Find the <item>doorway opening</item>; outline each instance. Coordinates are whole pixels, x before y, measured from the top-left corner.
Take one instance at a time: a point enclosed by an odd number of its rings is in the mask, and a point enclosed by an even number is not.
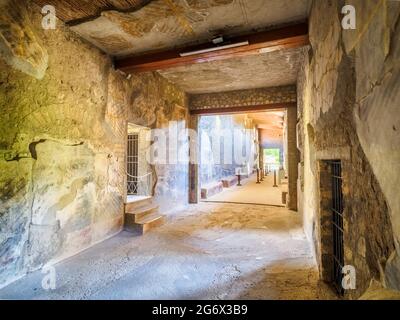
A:
[[[343,221],[344,203],[342,187],[342,164],[340,160],[326,160],[320,162],[320,170],[321,220],[321,236],[322,276],[324,280],[330,283],[339,295],[344,295],[344,290],[342,285],[344,261],[344,225]]]
[[[343,231],[343,211],[344,207],[343,204],[342,181],[342,172],[341,161],[338,160],[334,161],[329,161],[331,171],[332,187],[331,191],[332,197],[332,225],[333,247],[333,283],[338,293],[343,294],[342,279],[343,276],[342,271],[344,266]]]
[[[138,195],[138,179],[137,181],[138,173],[138,159],[139,155],[138,151],[139,145],[138,146],[139,138],[139,133],[128,134],[128,139],[127,162],[127,195]]]
[[[150,136],[150,128],[145,127],[130,123],[128,123],[127,154],[127,165],[126,169],[127,183],[127,202],[133,202],[142,200],[152,196],[152,183],[153,179],[150,165],[147,160],[146,156],[150,143],[149,134]]]
[[[264,171],[269,172],[271,172],[275,170],[280,170],[283,166],[283,162],[280,160],[282,159],[281,154],[281,149],[277,148],[266,148],[264,149],[263,150],[263,165]]]
[[[199,183],[201,202],[210,202],[261,205],[283,207],[287,203],[282,199],[286,199],[287,189],[286,173],[283,168],[284,149],[284,129],[286,121],[285,110],[270,110],[259,112],[208,115],[200,115],[198,123],[199,143]]]

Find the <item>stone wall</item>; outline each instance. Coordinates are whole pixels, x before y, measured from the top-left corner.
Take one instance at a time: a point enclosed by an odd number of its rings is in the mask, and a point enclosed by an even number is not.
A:
[[[0,160],[0,285],[39,267],[44,263],[65,258],[121,230],[123,207],[123,183],[125,138],[124,117],[126,111],[118,98],[117,90],[114,86],[114,79],[119,76],[113,73],[110,60],[103,54],[82,42],[60,24],[56,30],[45,31],[41,29],[40,9],[32,6],[29,11],[32,39],[41,39],[31,45],[40,47],[48,53],[48,67],[41,81],[7,65],[9,57],[3,55],[0,61],[0,103],[1,107],[0,124],[1,129],[0,146],[2,156]],[[16,46],[22,40],[15,34],[8,40]],[[29,45],[19,58],[29,60]]]
[[[383,286],[398,289],[400,284],[398,255],[399,249],[399,198],[396,194],[400,163],[399,159],[400,151],[396,146],[400,145],[398,104],[399,98],[400,25],[399,21],[400,3],[386,1],[347,1],[357,9],[357,30],[344,30],[341,26],[341,10],[345,1],[331,1],[313,1],[310,19],[310,33],[311,49],[305,51],[305,62],[299,75],[298,88],[299,141],[301,152],[299,199],[306,233],[314,245],[322,276],[326,277],[323,272],[332,257],[327,257],[329,242],[319,240],[328,238],[331,226],[324,213],[326,209],[326,190],[319,183],[323,183],[321,161],[328,160],[341,160],[343,169],[344,219],[344,244],[345,264],[354,266],[356,270],[356,289],[345,291],[348,298],[358,298],[368,287],[372,279],[376,279]]]
[[[123,205],[126,193],[125,161],[127,128],[127,121],[151,127],[163,127],[168,119],[184,119],[186,115],[186,97],[165,80],[153,73],[129,77],[113,70],[110,58],[80,39],[58,20],[56,30],[42,30],[40,8],[30,5],[26,11],[23,3],[14,2],[12,14],[4,18],[5,11],[1,11],[1,18],[6,27],[0,30],[11,48],[21,48],[15,51],[2,49],[0,57],[0,154],[0,286],[44,265],[66,258],[120,231],[123,223]],[[176,199],[187,195],[187,168],[155,167],[155,175],[166,177],[167,187],[159,179],[155,193],[161,197],[171,185]],[[37,59],[31,59],[34,52]]]
[[[244,106],[256,106],[280,103],[296,103],[296,86],[284,86],[282,87],[277,87],[241,90],[216,93],[196,94],[190,95],[190,100],[189,104],[191,110],[198,110],[218,108],[243,107]]]

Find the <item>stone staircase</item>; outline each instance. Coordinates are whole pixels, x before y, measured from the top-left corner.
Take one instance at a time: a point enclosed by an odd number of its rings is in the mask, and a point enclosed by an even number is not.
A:
[[[126,203],[125,206],[124,225],[124,229],[130,232],[134,233],[138,235],[142,235],[152,229],[163,224],[164,222],[164,215],[160,214],[158,210],[159,206],[153,203],[153,199],[150,197],[145,199],[133,202]]]

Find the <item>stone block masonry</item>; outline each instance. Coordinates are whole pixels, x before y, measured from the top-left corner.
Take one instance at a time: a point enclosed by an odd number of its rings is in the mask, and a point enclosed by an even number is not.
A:
[[[201,110],[238,107],[246,107],[284,103],[296,103],[297,99],[296,86],[284,86],[280,87],[275,87],[254,89],[230,91],[217,93],[193,94],[189,96],[189,104],[190,110]]]
[[[344,208],[344,264],[356,267],[356,289],[345,291],[346,298],[359,298],[375,280],[387,288],[400,290],[400,274],[399,244],[400,232],[400,201],[398,184],[400,171],[399,151],[400,137],[398,130],[400,119],[398,109],[400,98],[400,63],[400,3],[393,1],[370,1],[354,0],[345,2],[354,6],[357,13],[357,28],[353,30],[343,30],[340,19],[343,1],[322,1],[314,0],[310,16],[310,35],[311,49],[305,51],[305,57],[298,81],[299,140],[301,153],[300,195],[306,235],[313,241],[322,277],[329,280],[331,253],[331,192],[322,163],[326,160],[341,160],[342,165]]]

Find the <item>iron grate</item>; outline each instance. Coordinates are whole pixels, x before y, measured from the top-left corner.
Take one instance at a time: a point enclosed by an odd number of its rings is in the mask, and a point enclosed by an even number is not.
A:
[[[127,163],[127,170],[128,174],[127,179],[127,191],[128,195],[136,195],[138,191],[138,186],[137,188],[138,183],[137,179],[138,173],[138,159],[139,155],[138,152],[138,148],[139,134],[129,134],[128,137]]]
[[[340,295],[344,295],[344,290],[342,284],[342,280],[343,276],[342,272],[344,264],[344,251],[343,236],[344,232],[343,227],[343,213],[344,207],[342,187],[342,168],[340,159],[333,161],[329,161],[331,172],[332,196],[332,204],[331,208],[332,216],[332,224],[333,246],[333,284],[335,288]]]

